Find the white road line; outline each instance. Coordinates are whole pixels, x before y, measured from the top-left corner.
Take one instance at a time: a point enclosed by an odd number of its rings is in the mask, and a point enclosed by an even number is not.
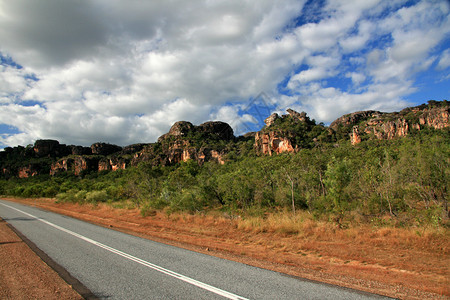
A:
[[[207,284],[175,272],[164,268],[141,259],[116,249],[91,239],[67,229],[40,218],[11,206],[1,203],[4,206],[17,211],[33,218],[57,229],[97,246],[128,259],[150,268],[193,285],[209,291],[229,299],[233,299],[246,300],[247,298],[242,297]]]

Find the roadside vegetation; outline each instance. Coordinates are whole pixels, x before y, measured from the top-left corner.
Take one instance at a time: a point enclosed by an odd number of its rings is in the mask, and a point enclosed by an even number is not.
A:
[[[448,194],[450,170],[450,157],[449,130],[424,129],[407,137],[387,141],[369,140],[352,147],[347,140],[336,143],[321,143],[313,147],[301,149],[298,153],[269,156],[255,156],[250,143],[242,143],[240,151],[228,153],[227,164],[221,165],[210,161],[200,166],[193,161],[165,167],[142,163],[137,167],[124,170],[96,172],[75,176],[69,172],[58,176],[36,176],[24,179],[13,178],[0,180],[0,194],[21,197],[43,197],[56,198],[57,202],[86,203],[94,204],[107,203],[115,207],[138,208],[143,216],[151,215],[158,211],[163,211],[168,214],[179,212],[194,214],[220,213],[227,216],[245,219],[256,227],[265,230],[267,215],[284,215],[294,223],[299,221],[293,215],[307,215],[309,219],[334,223],[341,228],[347,228],[353,224],[370,224],[374,226],[393,227],[449,228]]]

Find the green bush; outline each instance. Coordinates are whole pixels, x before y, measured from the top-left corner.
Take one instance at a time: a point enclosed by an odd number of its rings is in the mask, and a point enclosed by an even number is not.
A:
[[[87,203],[96,204],[102,202],[106,202],[108,199],[108,195],[106,191],[105,190],[102,190],[98,191],[93,191],[86,193],[85,200]]]
[[[77,191],[75,190],[68,190],[68,191],[61,193],[60,193],[56,195],[57,201],[61,202],[65,202],[76,203],[77,201],[75,195]]]

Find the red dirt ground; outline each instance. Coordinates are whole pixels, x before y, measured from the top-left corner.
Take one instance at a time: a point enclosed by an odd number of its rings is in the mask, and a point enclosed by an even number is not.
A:
[[[80,295],[73,290],[72,287],[62,280],[57,273],[42,261],[13,231],[7,226],[6,222],[0,219],[0,299],[74,299],[83,299]]]

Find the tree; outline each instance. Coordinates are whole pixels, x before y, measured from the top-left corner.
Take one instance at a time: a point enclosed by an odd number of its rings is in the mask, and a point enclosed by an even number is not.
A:
[[[327,197],[332,201],[333,205],[333,211],[337,213],[341,216],[343,216],[343,213],[348,209],[350,197],[346,191],[346,187],[351,183],[350,161],[346,158],[339,160],[333,157],[331,161],[327,166],[327,169],[325,173],[325,178],[324,182],[327,189]]]

